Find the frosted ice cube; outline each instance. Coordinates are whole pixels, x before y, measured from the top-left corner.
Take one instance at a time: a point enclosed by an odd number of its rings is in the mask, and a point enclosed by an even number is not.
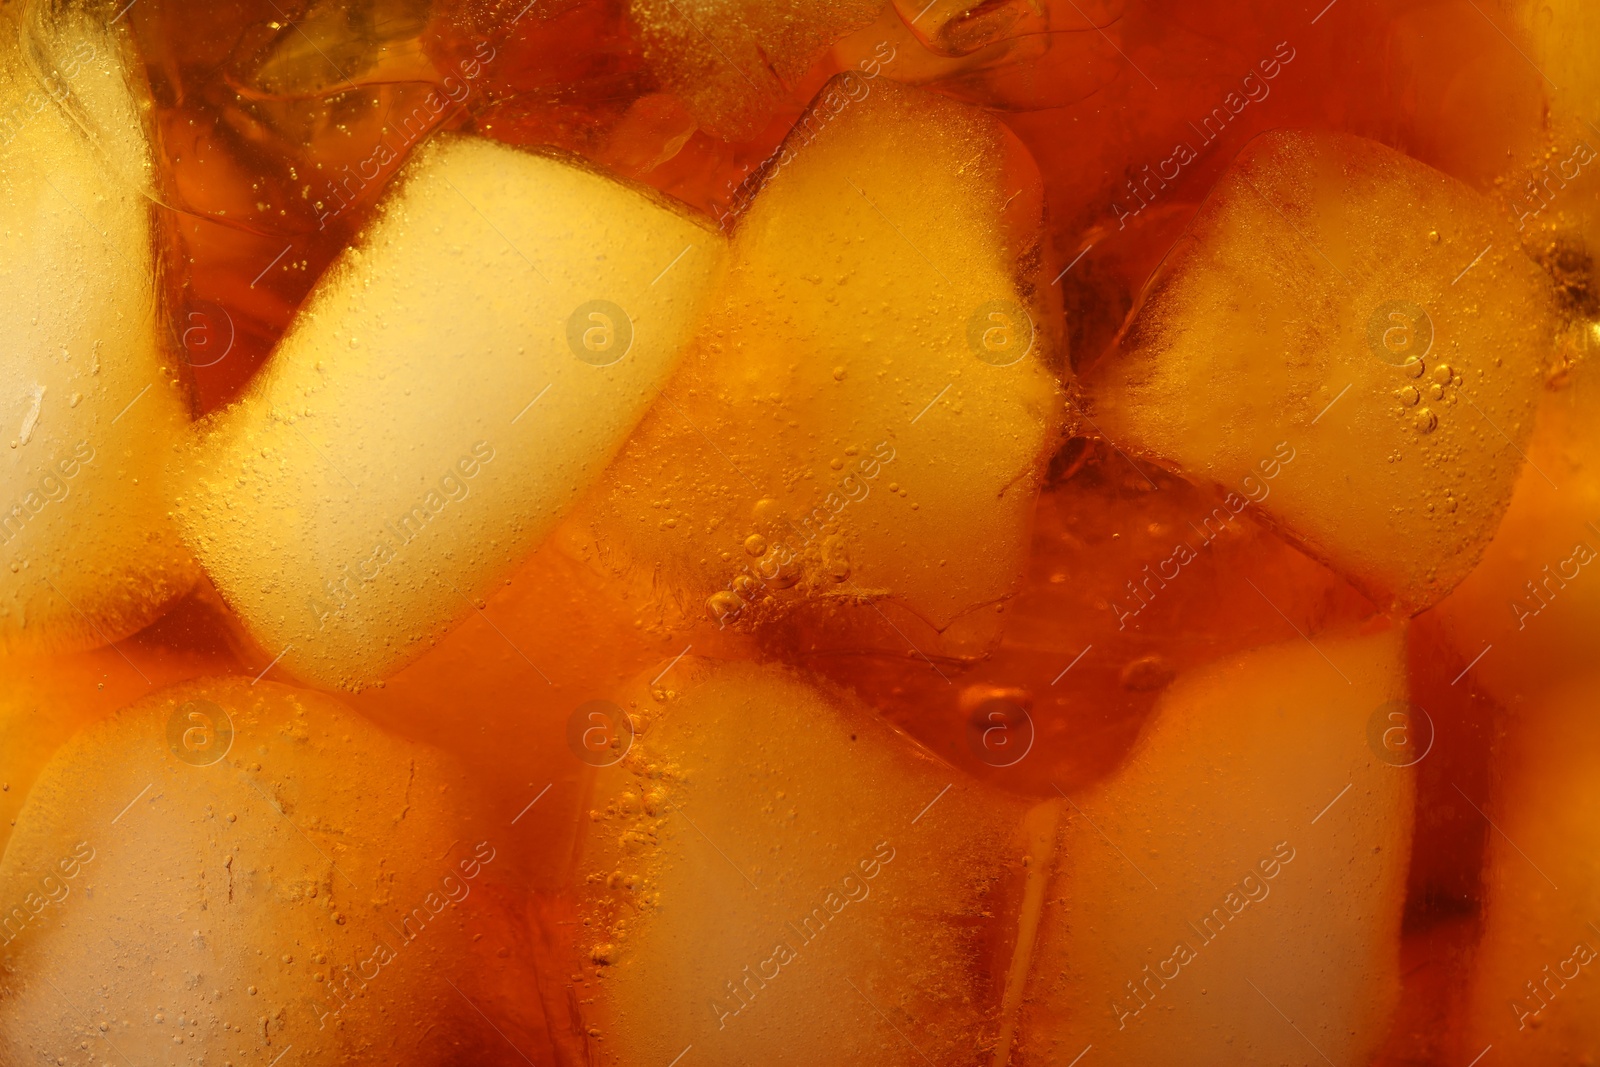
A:
[[[503,823],[481,823],[466,773],[429,749],[388,736],[326,697],[247,678],[185,684],[147,699],[80,734],[56,754],[33,787],[0,867],[1,1059],[19,1064],[82,1055],[141,1063],[270,1062],[292,1046],[305,1063],[349,1062],[384,1048],[386,1057],[416,1064],[551,1062],[526,933],[506,909],[507,832]]]
[[[452,136],[430,143],[410,164],[364,237],[331,267],[258,378],[239,402],[203,422],[177,512],[186,536],[222,594],[264,648],[301,679],[353,689],[379,681],[427,648],[511,572],[598,475],[675,365],[707,282],[720,267],[724,241],[709,225],[659,199],[570,163],[478,139]]]
[[[94,647],[118,640],[149,623],[193,584],[197,571],[168,517],[171,501],[164,468],[189,419],[188,385],[178,369],[181,356],[160,344],[150,204],[142,197],[150,163],[140,111],[139,79],[115,30],[68,13],[57,22],[33,27],[47,47],[37,77],[22,55],[15,23],[0,20],[0,294],[0,330],[9,345],[0,370],[0,602],[0,648],[31,651]]]
[[[1067,1063],[1092,1044],[1095,1063],[1139,1065],[1171,1062],[1177,1048],[1186,1064],[1365,1064],[1382,1041],[1399,992],[1399,939],[1411,834],[1412,771],[1380,760],[1368,742],[1372,715],[1406,695],[1401,634],[1393,629],[1370,636],[1299,641],[1228,658],[1179,678],[1162,698],[1154,720],[1125,768],[1096,790],[1073,799],[1057,877],[1051,886],[1021,1026],[1026,1063]]]
[[[720,622],[755,616],[747,610],[787,591],[845,598],[895,597],[936,626],[1011,593],[1025,563],[1027,523],[1060,419],[1058,310],[1039,268],[1041,182],[1027,154],[991,115],[890,81],[839,78],[829,83],[778,156],[733,236],[729,270],[681,370],[635,433],[594,496],[598,539],[617,543]]]
[[[1286,440],[1301,456],[1262,509],[1271,520],[1386,606],[1413,613],[1443,598],[1475,565],[1507,506],[1529,434],[1556,322],[1548,282],[1486,200],[1454,180],[1376,143],[1344,135],[1286,132],[1263,135],[1247,146],[1158,271],[1124,330],[1122,350],[1099,362],[1086,379],[1095,423],[1123,447],[1231,488],[1272,460],[1275,443]]]
[[[1023,857],[1044,847],[1018,829],[1025,806],[968,784],[862,707],[825,696],[790,673],[740,664],[717,670],[684,659],[651,697],[642,685],[627,709],[638,729],[632,751],[598,777],[581,868],[583,980],[577,993],[600,1063],[668,1063],[688,1046],[703,1064],[963,1063],[996,1040],[1024,886]],[[1049,837],[1049,818],[1031,837]]]

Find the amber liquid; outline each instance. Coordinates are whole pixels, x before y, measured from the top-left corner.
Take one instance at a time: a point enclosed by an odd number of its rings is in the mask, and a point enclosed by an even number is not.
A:
[[[995,110],[1039,164],[1046,222],[1041,277],[1059,290],[1070,369],[1080,375],[1105,358],[1142,288],[1239,150],[1257,133],[1281,127],[1328,128],[1380,140],[1492,196],[1504,196],[1546,147],[1542,78],[1475,4],[1344,0],[1321,11],[1253,0],[1048,5],[1048,28],[968,60],[935,54],[892,11],[820,53],[760,123],[736,136],[708,133],[650,63],[624,5],[613,0],[405,2],[140,1],[126,12],[152,87],[162,279],[175,345],[189,360],[201,415],[227,406],[256,374],[326,268],[363,228],[408,154],[438,131],[464,131],[518,146],[555,147],[677,199],[734,231],[779,147],[829,76],[876,62],[883,75]],[[566,524],[439,646],[386,682],[349,700],[377,723],[462,758],[498,807],[519,815],[508,859],[528,893],[522,905],[538,933],[539,997],[549,1033],[532,1062],[600,1062],[585,1014],[598,995],[577,879],[595,798],[592,768],[571,757],[570,713],[682,655],[788,663],[858,699],[966,778],[1028,803],[1080,795],[1119,771],[1173,680],[1216,659],[1370,621],[1378,606],[1272,526],[1257,503],[1137,461],[1078,420],[1049,463],[1032,521],[1027,568],[1016,594],[939,630],[903,607],[802,602],[762,627],[726,626],[640,569],[613,566],[582,523]],[[1409,694],[1438,727],[1430,753],[1416,768],[1415,827],[1404,908],[1401,1003],[1376,1064],[1458,1063],[1466,981],[1482,921],[1488,821],[1472,802],[1497,787],[1491,770],[1512,711],[1461,677],[1480,650],[1424,612],[1406,633]],[[216,672],[258,676],[279,650],[258,647],[205,582],[156,624],[125,642],[48,668],[82,676],[80,720],[96,719],[164,683]],[[1587,258],[1566,274],[1573,304],[1584,301]],[[998,723],[1024,756],[996,755],[989,731]]]

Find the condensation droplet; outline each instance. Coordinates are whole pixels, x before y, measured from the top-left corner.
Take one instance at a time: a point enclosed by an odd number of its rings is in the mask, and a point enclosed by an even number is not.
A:
[[[766,554],[767,548],[767,541],[760,533],[753,533],[745,539],[743,547],[750,556],[759,558]]]
[[[1438,421],[1437,416],[1428,408],[1424,407],[1418,410],[1414,419],[1414,424],[1417,431],[1424,434],[1432,432],[1436,428]]]
[[[1420,398],[1420,394],[1416,388],[1408,385],[1399,390],[1397,395],[1401,402],[1407,406],[1412,406],[1419,402]]]

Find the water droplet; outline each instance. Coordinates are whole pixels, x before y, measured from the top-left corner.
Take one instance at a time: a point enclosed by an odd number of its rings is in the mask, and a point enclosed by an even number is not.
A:
[[[842,458],[835,458],[830,461],[830,467],[835,471],[843,470],[844,462]]]
[[[744,549],[750,556],[758,558],[763,556],[767,550],[767,541],[760,533],[753,533],[744,540]]]
[[[1449,364],[1438,364],[1434,369],[1432,373],[1432,377],[1435,382],[1442,384],[1449,384],[1454,376],[1454,370]]]
[[[1418,410],[1414,419],[1414,425],[1418,432],[1425,434],[1432,432],[1436,427],[1438,422],[1437,417],[1429,408],[1424,407]]]
[[[1416,388],[1408,385],[1402,388],[1398,391],[1397,395],[1401,402],[1407,406],[1412,406],[1419,402],[1420,398],[1420,394]]]
[[[719,621],[736,616],[744,604],[734,593],[724,590],[711,595],[706,602],[706,607],[712,618]]]
[[[1429,242],[1433,244],[1438,244],[1441,238],[1439,233],[1437,230],[1429,231],[1428,238]]]
[[[841,381],[846,377],[846,368],[842,366],[836,366],[832,373],[834,380]]]
[[[1442,385],[1435,383],[1428,386],[1428,394],[1430,398],[1435,401],[1443,400],[1444,394],[1444,390]]]
[[[1408,377],[1415,378],[1420,377],[1425,371],[1425,363],[1421,360],[1414,360],[1401,365],[1401,369]]]

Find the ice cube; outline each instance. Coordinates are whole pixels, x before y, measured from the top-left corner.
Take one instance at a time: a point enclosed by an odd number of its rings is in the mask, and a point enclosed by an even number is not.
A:
[[[177,517],[217,588],[261,644],[295,675],[324,686],[356,689],[382,679],[427,648],[507,576],[596,477],[655,395],[680,354],[703,289],[722,262],[723,238],[706,224],[656,198],[567,162],[476,139],[452,136],[433,142],[416,156],[366,235],[330,268],[263,371],[240,401],[207,419],[189,461]]]
[[[581,868],[583,981],[576,993],[600,1063],[668,1063],[690,1046],[701,1064],[965,1063],[996,1040],[1013,949],[1032,940],[1017,918],[1027,889],[1024,866],[1051,836],[1049,812],[1019,833],[1025,806],[970,785],[858,704],[824,695],[791,673],[742,663],[718,669],[686,658],[650,696],[644,686],[626,704],[638,731],[631,751],[598,778]]]
[[[1462,656],[1461,671],[1508,709],[1538,696],[1551,687],[1592,670],[1594,636],[1600,626],[1600,523],[1600,377],[1591,361],[1582,361],[1543,395],[1535,431],[1508,511],[1478,568],[1435,610]]]
[[[890,81],[841,77],[829,83],[779,155],[733,236],[729,272],[682,367],[593,497],[598,540],[618,544],[719,621],[755,617],[747,608],[788,591],[849,598],[895,597],[936,625],[1010,594],[1025,562],[1027,521],[1060,418],[1058,318],[1038,269],[1040,180],[1026,153],[991,115]]]
[[[726,138],[746,136],[763,124],[784,101],[818,57],[840,38],[872,21],[884,5],[884,0],[652,0],[630,0],[629,9],[647,59],[664,85],[687,101],[705,130]]]
[[[159,344],[156,278],[149,205],[142,195],[150,166],[134,70],[128,66],[120,36],[103,26],[68,14],[58,23],[34,26],[46,47],[39,76],[26,64],[18,43],[19,27],[6,18],[0,30],[0,315],[0,331],[7,339],[7,357],[0,361],[0,522],[0,648],[31,651],[94,647],[116,641],[143,627],[193,584],[197,571],[167,515],[172,504],[164,468],[189,419],[188,385],[178,370],[180,356]]]
[[[1274,445],[1284,440],[1302,456],[1262,510],[1275,524],[1386,605],[1413,613],[1443,598],[1475,565],[1507,506],[1532,422],[1556,320],[1548,280],[1518,249],[1515,236],[1483,198],[1449,178],[1378,144],[1343,135],[1281,131],[1250,143],[1150,283],[1122,336],[1122,350],[1102,361],[1085,380],[1096,426],[1135,455],[1162,457],[1186,474],[1232,487],[1274,461]]]
[[[1591,980],[1600,964],[1600,935],[1595,925],[1600,909],[1600,871],[1594,858],[1600,845],[1600,732],[1594,712],[1594,695],[1600,680],[1591,672],[1531,698],[1514,721],[1492,795],[1471,798],[1493,822],[1485,881],[1486,908],[1464,1022],[1465,1038],[1461,1048],[1469,1059],[1492,1043],[1495,1061],[1514,1067],[1583,1061],[1600,1053],[1600,984]]]
[[[1234,656],[1177,679],[1129,763],[1104,786],[1072,799],[1059,868],[1044,915],[1021,1029],[1025,1063],[1068,1063],[1091,1045],[1096,1064],[1170,1063],[1179,1048],[1185,1064],[1365,1064],[1382,1041],[1399,989],[1399,939],[1411,829],[1412,771],[1381,760],[1368,744],[1372,716],[1405,694],[1402,640],[1393,629],[1366,637],[1317,637]]]
[[[305,1063],[353,1062],[383,1049],[382,1058],[414,1064],[551,1062],[525,933],[505,908],[508,835],[503,823],[481,823],[466,773],[431,750],[387,736],[327,697],[242,678],[189,683],[148,698],[74,738],[51,760],[29,795],[0,869],[0,987],[0,1057],[9,1063],[52,1062],[64,1056],[144,1063],[269,1063],[292,1047]]]

